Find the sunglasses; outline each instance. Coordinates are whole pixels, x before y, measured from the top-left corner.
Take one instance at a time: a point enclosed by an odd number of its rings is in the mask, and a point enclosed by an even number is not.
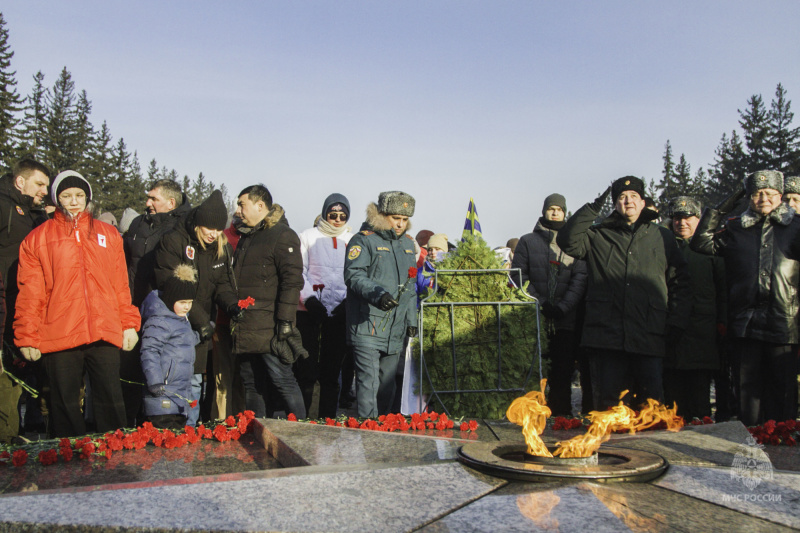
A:
[[[337,220],[346,221],[347,219],[347,215],[343,213],[339,213],[333,212],[327,215],[328,220]]]

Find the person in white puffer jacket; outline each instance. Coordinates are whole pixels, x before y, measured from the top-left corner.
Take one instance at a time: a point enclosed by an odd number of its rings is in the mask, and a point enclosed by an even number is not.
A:
[[[336,418],[339,395],[339,375],[347,349],[345,339],[346,329],[345,300],[347,289],[344,283],[343,270],[348,242],[353,235],[347,224],[350,212],[349,202],[344,195],[333,193],[325,199],[321,213],[315,226],[300,233],[304,286],[301,292],[296,324],[301,333],[304,347],[309,353],[309,358],[298,360],[295,364],[295,375],[302,392],[307,413],[310,409],[315,383],[320,382],[319,417]]]

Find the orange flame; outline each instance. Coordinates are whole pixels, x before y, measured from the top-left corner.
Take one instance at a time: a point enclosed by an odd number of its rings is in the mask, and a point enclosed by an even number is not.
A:
[[[684,425],[684,419],[677,415],[677,403],[671,409],[651,398],[647,398],[647,403],[638,414],[621,402],[607,411],[591,411],[587,417],[591,424],[586,433],[557,443],[558,448],[551,454],[539,436],[543,431],[551,411],[546,405],[544,393],[539,391],[531,391],[524,396],[514,400],[507,411],[507,419],[523,427],[523,433],[530,454],[538,456],[570,458],[589,457],[605,442],[610,439],[610,434],[615,431],[628,431],[632,434],[664,422],[668,431],[679,431]],[[546,380],[541,380],[540,390],[545,390]],[[620,399],[627,394],[627,390],[620,393]]]
[[[506,417],[513,423],[522,426],[522,430],[528,449],[529,454],[537,456],[553,457],[539,436],[545,428],[546,420],[551,414],[550,408],[546,406],[546,402],[544,392],[547,380],[543,378],[540,383],[540,391],[530,391],[525,395],[514,400],[507,410]]]

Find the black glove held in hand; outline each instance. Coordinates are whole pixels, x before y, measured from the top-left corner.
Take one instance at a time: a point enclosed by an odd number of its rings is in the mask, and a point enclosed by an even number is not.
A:
[[[292,323],[288,321],[282,320],[278,320],[276,326],[276,336],[278,341],[285,341],[291,335],[292,331]]]
[[[590,204],[596,211],[600,211],[605,204],[607,198],[611,191],[611,185],[607,189]]]
[[[726,215],[730,213],[735,207],[738,202],[746,195],[746,190],[742,188],[738,190],[729,196],[718,205],[715,209],[722,215]]]
[[[418,328],[414,326],[408,326],[406,331],[406,335],[409,337],[416,337],[418,332]]]
[[[398,306],[399,305],[397,301],[393,299],[391,295],[386,291],[381,297],[378,303],[377,307],[383,311],[388,311]]]
[[[328,317],[327,310],[317,297],[312,296],[305,300],[304,305],[309,313],[313,316],[319,320],[321,320]]]
[[[165,386],[162,382],[158,384],[155,384],[148,386],[149,393],[157,397],[165,395]]]
[[[345,304],[346,300],[344,300],[332,310],[331,315],[334,316],[338,316],[346,313]]]
[[[564,312],[559,308],[550,302],[549,301],[541,304],[541,311],[543,315],[547,318],[556,320],[560,319],[564,317]]]
[[[241,307],[237,304],[232,306],[227,310],[227,314],[230,318],[232,322],[237,322],[241,320],[244,315],[245,309]]]
[[[200,342],[205,342],[209,340],[213,336],[214,330],[209,323],[197,329],[200,338]]]

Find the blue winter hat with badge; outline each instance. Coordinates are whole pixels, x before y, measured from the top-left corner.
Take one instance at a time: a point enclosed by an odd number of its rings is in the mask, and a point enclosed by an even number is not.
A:
[[[350,216],[350,205],[348,200],[344,195],[337,193],[333,193],[326,198],[323,204],[322,212],[321,213],[323,218],[326,218],[329,212],[333,211],[342,212],[349,218]]]

